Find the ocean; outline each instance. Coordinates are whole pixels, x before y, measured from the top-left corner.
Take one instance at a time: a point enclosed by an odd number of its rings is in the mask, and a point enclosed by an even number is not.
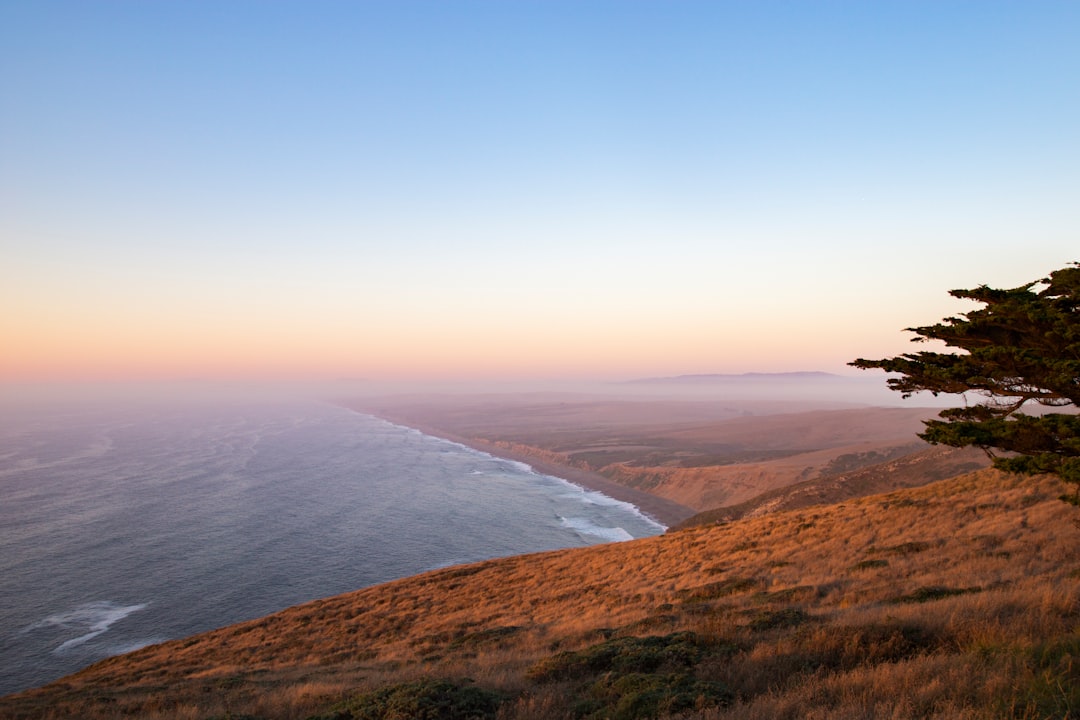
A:
[[[627,504],[490,455],[328,403],[293,402],[185,403],[5,409],[0,435],[0,695],[41,685],[111,655],[268,614],[289,606],[445,566],[523,553],[658,535],[664,528]]]

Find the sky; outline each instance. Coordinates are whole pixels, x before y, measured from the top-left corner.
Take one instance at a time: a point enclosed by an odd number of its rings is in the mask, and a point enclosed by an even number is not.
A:
[[[844,373],[854,357],[883,357],[913,349],[905,329],[971,309],[946,294],[951,288],[1020,286],[1080,258],[1080,4],[1074,2],[898,2],[488,1],[0,1],[0,381],[222,378],[415,380],[652,377],[668,375],[812,370]]]

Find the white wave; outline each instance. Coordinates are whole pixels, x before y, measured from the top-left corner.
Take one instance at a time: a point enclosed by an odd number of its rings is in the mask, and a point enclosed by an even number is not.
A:
[[[519,461],[500,458],[500,461],[516,469],[517,470],[527,474],[540,474],[532,466],[527,463]]]
[[[561,483],[570,491],[561,497],[586,502],[590,504],[608,507],[617,507],[632,514],[663,531],[667,530],[667,526],[659,522],[632,503],[613,498],[601,492],[587,489],[568,480],[554,476],[545,476]]]
[[[68,639],[52,650],[53,654],[60,654],[85,643],[108,631],[112,625],[133,613],[145,609],[148,604],[122,605],[109,601],[96,601],[80,605],[70,610],[51,615],[23,630],[24,634],[35,630],[52,628],[81,633],[75,637]]]
[[[611,528],[598,526],[584,518],[574,517],[569,518],[561,516],[558,516],[562,525],[579,533],[595,536],[610,542],[620,542],[634,539],[633,536],[624,529],[620,527],[615,527]]]
[[[425,434],[418,430],[363,413],[356,413],[366,416],[390,426],[407,430],[458,448],[468,453],[505,463],[523,472],[556,481],[571,490],[573,494],[566,497],[585,501],[595,505],[610,507],[617,507],[633,514],[662,531],[667,530],[667,526],[659,522],[631,503],[613,498],[598,491],[589,490],[564,478],[539,472],[527,463],[500,457],[454,441]]]
[[[608,507],[635,507],[630,503],[613,498],[597,491],[593,491],[583,488],[580,492],[574,493],[568,493],[560,496],[569,499],[575,499],[593,505]]]
[[[468,453],[484,457],[514,468],[520,472],[555,481],[573,491],[573,494],[565,497],[587,502],[594,505],[619,508],[634,515],[662,531],[668,530],[666,526],[644,512],[634,504],[611,497],[599,491],[591,490],[564,478],[539,472],[532,466],[525,462],[504,458],[451,440],[425,435],[425,436],[456,447]]]

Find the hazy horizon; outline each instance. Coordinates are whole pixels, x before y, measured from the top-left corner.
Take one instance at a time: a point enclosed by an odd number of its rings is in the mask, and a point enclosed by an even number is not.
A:
[[[340,379],[336,381],[266,381],[207,379],[75,382],[43,381],[0,382],[0,405],[12,413],[42,405],[76,410],[127,405],[140,406],[208,405],[219,406],[307,403],[312,402],[348,405],[352,402],[393,398],[412,398],[419,401],[482,402],[486,399],[536,403],[685,402],[730,405],[750,414],[792,413],[820,409],[850,409],[863,407],[940,408],[968,402],[955,395],[934,396],[925,392],[906,398],[888,389],[883,373],[866,373],[861,376],[828,374],[811,378],[766,374],[752,377],[732,376],[712,381],[684,382],[666,378],[618,380],[546,379],[495,381],[369,381]]]
[[[391,386],[594,382],[708,373],[815,371],[848,374],[850,359],[893,355],[911,348],[905,327],[932,323],[970,307],[946,294],[952,287],[1020,286],[1076,259],[1080,226],[1080,95],[1068,92],[1080,72],[1080,5],[1065,2],[681,3],[641,2],[270,3],[0,1],[0,259],[0,384],[173,383],[189,377],[228,383],[317,384],[353,378]]]

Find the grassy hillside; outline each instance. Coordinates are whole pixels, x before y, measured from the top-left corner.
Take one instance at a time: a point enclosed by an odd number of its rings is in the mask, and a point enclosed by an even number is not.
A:
[[[991,461],[983,451],[975,448],[958,449],[945,446],[924,447],[891,460],[845,472],[827,473],[813,479],[781,487],[761,494],[748,501],[699,513],[675,525],[675,529],[752,517],[784,510],[800,509],[815,505],[832,504],[864,496],[919,486],[988,467]]]
[[[1076,510],[1057,500],[1061,485],[1052,479],[1021,479],[984,470],[924,487],[690,529],[632,542],[509,558],[441,570],[285,610],[276,615],[107,660],[44,688],[0,699],[0,716],[7,718],[232,718],[377,717],[379,708],[405,708],[399,717],[454,717],[422,713],[439,705],[473,716],[510,719],[675,717],[686,718],[1065,718],[1080,708],[1080,563]]]

